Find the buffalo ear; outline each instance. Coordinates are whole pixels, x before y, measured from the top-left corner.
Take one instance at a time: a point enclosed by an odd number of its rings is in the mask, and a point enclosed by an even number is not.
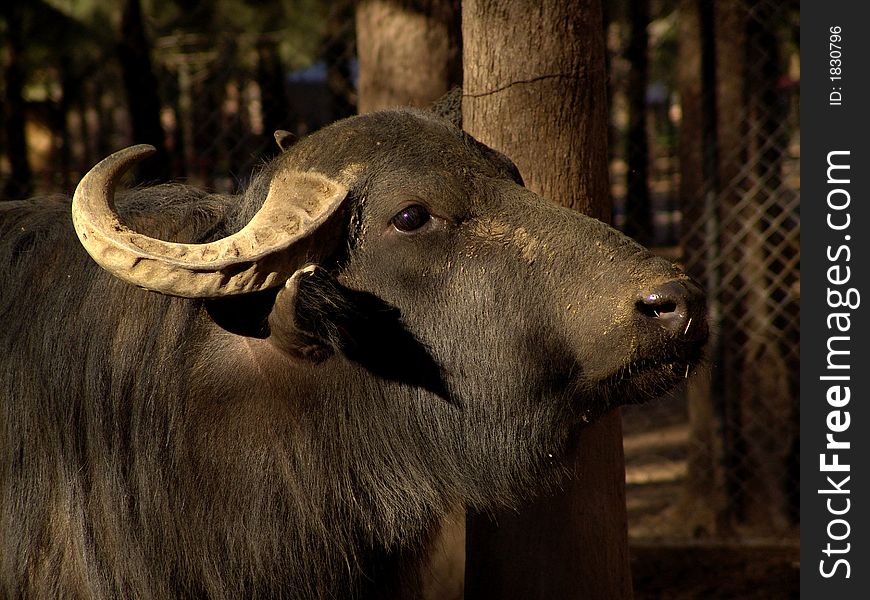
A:
[[[274,138],[279,147],[282,152],[285,151],[297,141],[297,137],[292,133],[288,131],[279,129],[274,132]]]
[[[428,108],[428,111],[449,122],[458,128],[462,129],[462,88],[457,86],[453,88],[441,97],[433,102]]]
[[[276,348],[297,358],[320,362],[330,356],[333,352],[332,346],[319,329],[315,320],[312,316],[322,310],[318,305],[320,300],[316,282],[317,276],[323,269],[314,265],[308,265],[295,272],[278,292],[268,316],[268,340]]]
[[[332,345],[319,334],[316,318],[322,311],[323,300],[317,286],[313,281],[315,274],[323,270],[312,264],[296,271],[281,288],[274,288],[243,295],[206,299],[204,303],[206,311],[213,322],[228,332],[246,337],[266,339],[276,348],[297,358],[319,362],[333,353]]]

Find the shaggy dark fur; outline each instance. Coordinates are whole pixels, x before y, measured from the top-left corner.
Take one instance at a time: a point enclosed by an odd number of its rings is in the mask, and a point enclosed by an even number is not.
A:
[[[479,508],[511,505],[557,481],[559,455],[572,429],[626,394],[647,395],[673,384],[698,357],[704,337],[700,299],[690,308],[699,320],[690,335],[672,335],[634,307],[647,288],[683,276],[606,226],[544,202],[517,185],[518,173],[508,160],[445,123],[419,112],[397,111],[350,119],[302,140],[263,169],[243,196],[224,198],[177,185],[133,190],[118,197],[119,213],[133,228],[163,239],[207,242],[239,229],[261,205],[272,174],[288,168],[317,170],[349,185],[341,239],[323,239],[315,272],[301,275],[294,285],[238,298],[201,301],[167,297],[130,286],[101,270],[82,250],[70,224],[68,200],[0,203],[0,598],[291,598],[416,597],[420,561],[437,522],[458,501]],[[399,232],[390,225],[391,216],[410,204],[424,204],[434,217],[416,232]]]

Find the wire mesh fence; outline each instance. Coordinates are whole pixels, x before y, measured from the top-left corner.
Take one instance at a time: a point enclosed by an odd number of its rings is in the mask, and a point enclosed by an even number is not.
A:
[[[669,114],[680,135],[669,144],[650,143],[651,165],[677,165],[676,169],[651,168],[653,242],[678,260],[707,288],[712,335],[707,366],[684,393],[649,406],[625,409],[629,526],[633,539],[796,542],[798,529],[799,363],[800,250],[799,245],[799,51],[792,42],[794,7],[784,3],[748,2],[725,3],[678,15],[677,19],[695,19],[697,40],[680,39],[681,52],[701,52],[693,73],[676,73],[674,83],[656,82],[672,92]],[[613,179],[617,224],[624,226],[632,199],[621,174],[626,167],[616,159]],[[665,23],[651,44],[667,45],[669,34],[685,33],[676,22]],[[648,114],[648,137],[663,136],[652,115]],[[615,74],[620,68],[617,46]],[[631,144],[623,137],[616,144]],[[646,111],[657,110],[647,102]]]

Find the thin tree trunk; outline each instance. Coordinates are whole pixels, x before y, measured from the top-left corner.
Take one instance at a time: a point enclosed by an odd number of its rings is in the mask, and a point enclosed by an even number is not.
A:
[[[356,17],[357,47],[360,65],[358,110],[363,113],[396,106],[425,106],[442,96],[453,87],[462,84],[462,59],[459,0],[364,0],[357,5]]]
[[[352,79],[351,60],[354,55],[354,34],[349,25],[353,19],[353,6],[351,0],[344,0],[334,5],[328,15],[323,37],[321,53],[327,67],[327,85],[330,101],[330,114],[332,121],[352,116],[356,111],[357,100]]]
[[[631,67],[629,72],[627,93],[629,119],[626,144],[627,167],[624,232],[645,244],[650,244],[653,236],[649,182],[650,175],[649,162],[649,148],[647,128],[647,108],[646,97],[649,67],[648,44],[649,38],[647,30],[650,20],[650,0],[629,0],[627,20],[630,25],[629,41],[625,56]]]
[[[744,54],[740,75],[743,79],[742,119],[746,124],[740,185],[722,204],[731,210],[736,238],[730,246],[730,265],[741,273],[742,285],[734,330],[740,333],[729,347],[728,362],[740,371],[733,376],[738,449],[744,458],[737,473],[738,522],[762,534],[787,532],[790,526],[787,489],[788,459],[797,435],[794,396],[788,367],[780,345],[782,334],[776,321],[779,306],[773,301],[782,285],[771,281],[768,245],[771,235],[766,217],[780,185],[780,170],[784,142],[775,135],[782,117],[775,88],[780,77],[778,42],[772,30],[772,6],[748,2],[735,18],[741,20],[743,28],[743,53],[752,48],[752,58]]]
[[[716,175],[719,183],[717,197],[720,221],[722,225],[720,244],[722,248],[721,260],[723,275],[728,276],[734,271],[720,291],[723,309],[721,320],[723,331],[720,361],[723,387],[723,440],[729,527],[734,526],[741,499],[741,482],[744,472],[740,459],[745,452],[740,433],[740,421],[739,382],[743,376],[741,355],[745,341],[739,320],[741,293],[747,283],[737,266],[740,261],[738,249],[742,245],[740,220],[731,217],[736,216],[736,208],[746,190],[740,172],[745,162],[745,117],[744,104],[745,82],[745,12],[741,1],[729,1],[714,4],[716,124],[718,156]]]
[[[286,72],[283,66],[279,52],[277,40],[265,38],[258,41],[257,46],[257,81],[260,88],[263,124],[266,131],[273,131],[279,129],[289,129],[291,116],[288,112],[289,102],[285,78]]]
[[[161,105],[157,89],[157,81],[153,71],[150,56],[150,44],[145,33],[139,0],[125,0],[121,28],[121,37],[118,47],[118,54],[122,69],[124,85],[126,91],[132,125],[134,143],[149,143],[157,149],[157,154],[137,166],[137,180],[147,182],[168,180],[170,176],[170,167],[165,145],[164,132],[160,119]]]
[[[471,134],[515,160],[530,190],[604,220],[609,220],[605,70],[601,5],[595,0],[502,3],[494,0],[467,0],[463,5],[464,81],[463,124]],[[614,410],[595,424],[580,431],[572,452],[576,476],[565,483],[563,492],[538,499],[520,513],[500,513],[494,516],[473,514],[468,517],[466,579],[466,599],[630,598],[632,593],[627,544],[623,453],[619,410]]]
[[[21,57],[23,50],[23,41],[20,36],[23,29],[22,7],[23,3],[13,0],[4,4],[3,13],[6,23],[5,39],[4,80],[3,117],[5,133],[5,151],[11,167],[10,177],[4,186],[1,199],[6,200],[26,198],[33,194],[32,172],[28,161],[25,125],[26,121],[23,94],[25,76],[21,64]]]
[[[771,231],[765,211],[778,204],[773,195],[779,192],[782,145],[775,134],[781,118],[777,92],[772,88],[779,79],[777,39],[771,28],[773,21],[765,3],[732,1],[715,4],[716,81],[718,170],[720,219],[722,223],[721,256],[723,272],[721,365],[724,402],[724,457],[728,498],[728,525],[762,535],[787,533],[791,526],[790,469],[797,440],[796,376],[783,350],[784,335],[776,318],[782,316],[777,298],[786,293],[784,279],[772,278],[771,240],[781,232]]]
[[[680,204],[683,216],[682,249],[687,271],[709,291],[717,289],[710,270],[716,268],[718,240],[718,229],[711,226],[718,222],[711,210],[716,178],[711,176],[716,166],[716,156],[709,160],[705,155],[708,146],[715,147],[715,97],[712,85],[712,43],[712,23],[705,23],[702,16],[701,0],[681,0],[679,7],[679,54],[677,74],[682,116],[679,136]],[[718,366],[703,368],[703,375],[691,379],[687,387],[687,395],[690,429],[686,482],[678,509],[672,521],[676,535],[693,536],[712,536],[722,533],[727,519],[727,499],[725,495],[725,474],[723,460],[723,425],[720,408],[719,387],[713,384],[713,377],[719,375]],[[714,309],[717,299],[710,297],[709,306]],[[719,331],[714,327],[712,338],[718,339]],[[717,348],[716,341],[711,341],[711,348]]]
[[[73,71],[68,57],[60,57],[61,81],[61,96],[60,100],[53,109],[54,121],[53,127],[56,140],[55,149],[57,153],[56,162],[62,170],[62,181],[64,193],[71,194],[74,190],[75,183],[71,180],[72,160],[72,141],[69,125],[71,111],[74,101],[81,94],[80,79]]]
[[[363,113],[399,106],[429,107],[437,99],[445,100],[441,115],[459,125],[461,120],[451,109],[459,90],[442,99],[450,90],[462,84],[461,17],[459,0],[362,0],[356,6],[356,40],[359,63],[358,110]],[[459,505],[443,523],[430,547],[434,550],[421,572],[422,593],[425,600],[444,600],[462,597],[464,570],[464,542],[465,520],[464,506]]]
[[[190,77],[192,93],[191,112],[191,144],[194,155],[193,169],[190,174],[197,177],[206,188],[214,189],[221,183],[218,179],[226,174],[226,134],[221,117],[226,95],[226,87],[230,77],[230,67],[233,63],[236,51],[235,40],[225,40],[213,46],[202,39],[203,48],[208,48],[210,54],[201,62],[188,65],[188,77],[193,69],[200,69],[206,73],[204,77]]]

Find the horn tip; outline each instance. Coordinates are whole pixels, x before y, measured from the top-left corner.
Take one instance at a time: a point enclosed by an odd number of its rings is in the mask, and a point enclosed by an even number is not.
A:
[[[131,146],[127,150],[132,153],[140,157],[145,158],[156,154],[157,148],[153,145],[144,143]]]

